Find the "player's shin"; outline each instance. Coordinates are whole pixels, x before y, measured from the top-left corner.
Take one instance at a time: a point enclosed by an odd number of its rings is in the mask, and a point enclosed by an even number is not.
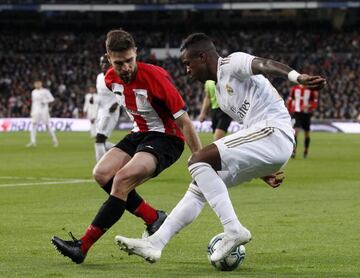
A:
[[[31,128],[30,139],[30,143],[35,144],[36,144],[36,137],[37,129],[37,125],[36,123],[32,123]]]
[[[138,217],[142,218],[144,221],[146,225],[150,225],[156,221],[158,217],[157,210],[154,208],[141,197],[134,189],[128,195],[126,205],[126,210]],[[111,178],[102,188],[106,193],[110,195],[114,178]]]
[[[221,222],[224,227],[224,232],[235,234],[239,233],[243,228],[238,219],[233,208],[225,183],[221,179],[217,174],[215,170],[207,163],[198,162],[189,166],[189,170],[192,176],[211,207],[215,212],[219,218]]]
[[[95,143],[95,149],[96,161],[99,161],[103,155],[104,155],[106,151],[105,144],[103,143]]]
[[[85,254],[91,246],[112,226],[120,219],[123,214],[125,210],[126,202],[114,196],[110,195],[108,199],[102,206],[95,217],[91,225],[90,225],[81,239],[83,244],[81,248]]]
[[[197,186],[191,183],[188,190],[184,196],[179,202],[176,206],[171,212],[163,224],[157,232],[152,236],[149,239],[154,246],[158,249],[162,250],[172,237],[182,229],[194,221],[198,216],[202,210],[206,202],[205,198],[199,190]]]

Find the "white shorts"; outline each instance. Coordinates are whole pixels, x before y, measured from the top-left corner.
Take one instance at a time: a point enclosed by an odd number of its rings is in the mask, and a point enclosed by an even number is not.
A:
[[[35,123],[39,124],[40,123],[48,124],[49,122],[50,116],[48,112],[44,112],[46,113],[36,113],[31,115],[32,119],[32,122]]]
[[[228,187],[233,185],[237,185],[250,180],[272,174],[280,170],[288,162],[293,150],[293,143],[289,137],[284,132],[277,128],[261,126],[255,126],[234,133],[214,142],[218,149],[221,157],[222,169],[218,173]]]
[[[119,118],[119,109],[117,109],[112,113],[99,113],[97,118],[96,121],[96,133],[98,134],[102,134],[109,138],[117,123]]]

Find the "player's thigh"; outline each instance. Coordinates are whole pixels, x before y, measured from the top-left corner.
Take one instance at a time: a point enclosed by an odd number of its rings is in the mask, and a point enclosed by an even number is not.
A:
[[[303,130],[308,132],[309,130],[310,132],[311,120],[311,114],[307,113],[304,113],[303,117],[302,126]]]
[[[98,161],[93,170],[93,171],[94,176],[105,177],[105,175],[107,180],[112,177],[131,160],[131,156],[122,150],[118,148],[112,148],[104,154],[100,160]]]
[[[35,113],[37,114],[32,114],[32,118],[31,116],[32,122],[34,124],[40,124],[42,120],[42,115],[39,113]]]
[[[302,128],[302,113],[298,112],[295,112],[294,115],[295,122],[294,124],[294,128]]]
[[[224,131],[226,133],[229,127],[232,120],[233,119],[222,111],[220,110],[218,114],[219,114],[218,118],[218,122],[216,128],[216,129],[220,129]]]
[[[243,130],[225,137],[219,140],[214,143],[217,147],[221,158],[222,170],[228,173],[229,184],[238,184],[256,178],[271,174],[279,170],[287,162],[291,155],[293,149],[293,145],[289,138],[282,132],[276,128],[268,127],[263,128],[252,128]]]
[[[119,184],[122,185],[122,184],[136,186],[140,184],[146,180],[152,177],[156,169],[158,161],[155,155],[151,153],[147,152],[137,152],[126,164],[117,172],[115,178],[123,180],[123,182]]]

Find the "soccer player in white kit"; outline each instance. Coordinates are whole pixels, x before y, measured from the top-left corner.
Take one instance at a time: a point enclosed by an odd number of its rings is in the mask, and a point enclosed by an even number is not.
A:
[[[96,130],[96,122],[98,111],[98,96],[96,95],[96,91],[95,87],[91,86],[89,87],[89,91],[90,92],[85,95],[85,99],[83,111],[84,112],[87,119],[89,119],[90,123],[90,133],[91,137],[95,138],[97,133]]]
[[[50,121],[49,107],[49,103],[53,102],[54,98],[50,91],[42,86],[42,81],[37,80],[33,83],[35,88],[32,92],[31,97],[32,98],[31,113],[32,122],[30,134],[30,142],[25,146],[30,147],[36,147],[36,138],[37,128],[40,123],[44,123],[52,139],[53,145],[55,148],[59,144],[56,136],[54,130],[50,126],[49,119]]]
[[[100,56],[100,65],[102,72],[98,74],[96,82],[96,86],[98,98],[98,113],[96,123],[96,140],[95,147],[96,161],[99,161],[106,151],[115,145],[107,141],[115,127],[117,123],[119,118],[120,109],[116,95],[112,91],[108,89],[105,83],[105,74],[109,67],[109,62],[105,56]]]
[[[255,178],[262,178],[266,183],[275,188],[281,184],[284,177],[278,174],[290,158],[295,141],[290,117],[283,100],[269,81],[264,75],[270,75],[284,78],[312,89],[321,89],[326,83],[325,79],[319,76],[310,76],[306,74],[300,74],[288,66],[272,60],[257,57],[241,52],[236,52],[224,58],[219,56],[211,39],[203,33],[195,33],[185,39],[181,47],[181,57],[191,78],[204,82],[209,79],[216,81],[216,96],[221,109],[235,120],[243,124],[243,129],[214,142],[192,155],[188,164],[193,181],[183,198],[172,211],[158,231],[146,239],[131,239],[116,235],[115,240],[121,249],[131,254],[136,254],[151,262],[155,262],[160,259],[162,250],[173,236],[197,217],[207,201],[219,218],[224,228],[224,236],[211,256],[212,261],[219,261],[225,257],[240,244],[245,244],[251,240],[251,232],[240,223],[231,203],[228,193],[227,186],[236,185]]]

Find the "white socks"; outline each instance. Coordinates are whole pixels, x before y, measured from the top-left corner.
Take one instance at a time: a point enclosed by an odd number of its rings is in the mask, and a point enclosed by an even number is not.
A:
[[[36,144],[36,137],[37,129],[37,125],[36,123],[32,123],[30,135],[30,143],[35,144]]]
[[[50,126],[50,124],[47,124],[46,127],[50,136],[51,136],[52,140],[54,146],[58,146],[58,141],[54,131]]]
[[[107,141],[105,143],[105,147],[106,151],[107,151],[113,147],[114,145],[115,147],[115,144]]]
[[[203,194],[211,207],[219,218],[221,222],[224,227],[224,232],[228,233],[235,234],[239,233],[243,228],[238,219],[236,215],[230,199],[226,185],[224,183],[213,168],[207,163],[199,162],[189,166],[189,170],[191,175],[196,182],[200,190]]]
[[[110,142],[107,141],[103,143],[95,143],[95,149],[96,161],[98,162],[105,153],[107,151],[112,148],[112,147],[116,145]]]
[[[97,133],[96,130],[96,124],[94,123],[90,123],[90,136],[93,138],[95,138]]]
[[[202,194],[199,190],[197,186],[191,183],[188,190],[184,196],[176,206],[171,212],[159,229],[156,233],[148,238],[153,245],[158,249],[162,250],[172,237],[182,229],[194,221],[200,213],[205,205],[206,201]]]
[[[96,161],[98,162],[105,153],[106,151],[105,144],[103,143],[95,143],[95,149]]]

